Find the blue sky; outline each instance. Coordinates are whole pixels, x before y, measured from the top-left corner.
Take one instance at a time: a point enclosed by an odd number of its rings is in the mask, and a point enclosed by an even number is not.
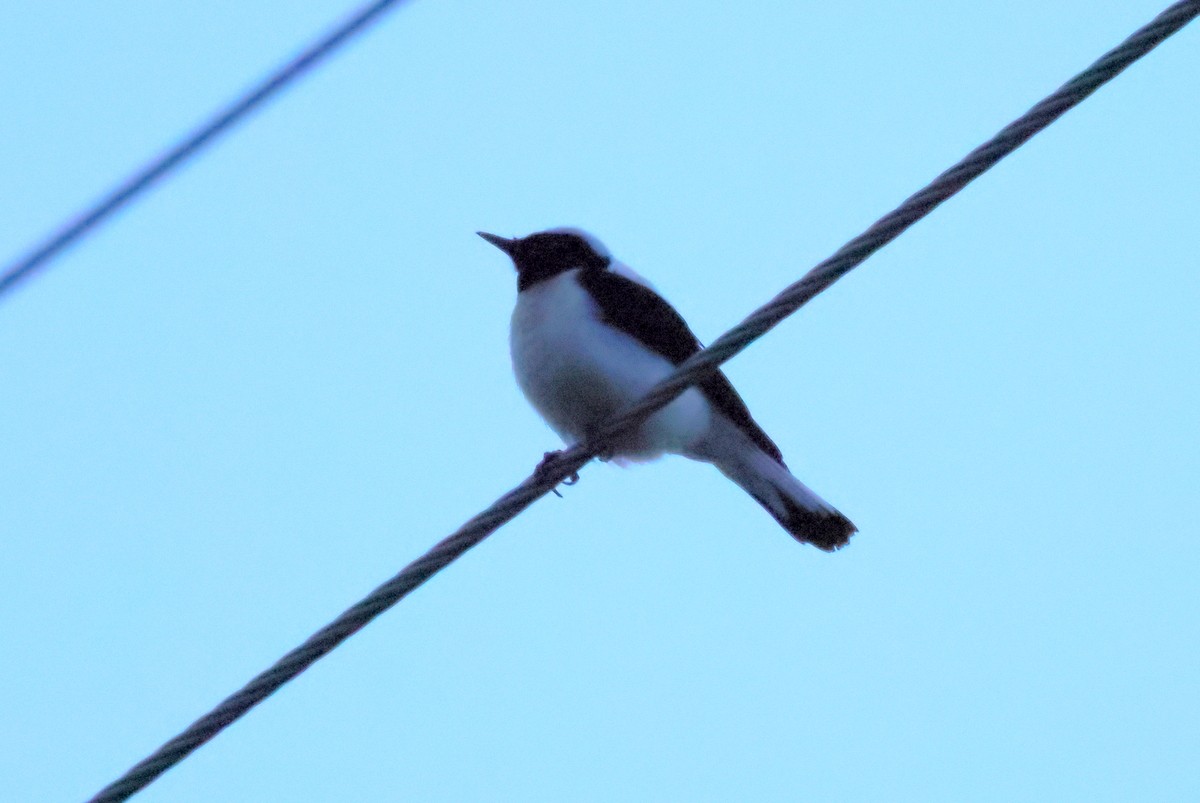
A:
[[[588,227],[675,303],[704,340],[712,339],[1166,6],[1161,0],[878,3],[440,3],[415,1],[0,304],[0,697],[0,775],[12,800],[75,800],[90,795],[524,477],[556,439],[524,402],[511,378],[505,339],[515,288],[510,266],[473,231],[519,234],[564,223]],[[726,370],[798,475],[852,518],[862,532],[835,556],[800,546],[713,468],[673,458],[630,470],[594,464],[561,499],[542,501],[149,788],[143,800],[1190,800],[1200,794],[1196,571],[1200,567],[1196,215],[1200,202],[1200,28],[1183,31],[730,364]],[[346,12],[343,2],[9,4],[0,27],[0,89],[8,120],[0,153],[0,255],[14,256]]]

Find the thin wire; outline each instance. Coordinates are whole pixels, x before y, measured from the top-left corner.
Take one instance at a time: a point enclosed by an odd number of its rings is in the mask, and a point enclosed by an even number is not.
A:
[[[357,34],[361,33],[403,0],[378,0],[359,9],[333,28],[324,36],[234,102],[227,106],[164,153],[135,173],[93,205],[70,221],[40,244],[5,268],[0,278],[0,297],[47,264],[86,234],[171,172],[179,167]]]
[[[182,732],[93,798],[92,803],[111,803],[127,799],[397,602],[582,467],[609,441],[667,403],[698,379],[732,357],[970,182],[1199,14],[1200,0],[1187,0],[1174,5],[946,172],[883,218],[701,352],[690,358],[639,402],[615,418],[593,442],[568,449],[543,472],[536,472],[332,622]]]

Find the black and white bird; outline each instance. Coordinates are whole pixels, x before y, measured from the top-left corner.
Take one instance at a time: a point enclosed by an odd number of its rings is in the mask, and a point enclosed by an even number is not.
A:
[[[579,229],[559,228],[511,239],[483,232],[478,235],[511,257],[517,272],[518,297],[511,321],[510,346],[515,376],[526,398],[567,444],[583,442],[607,419],[639,399],[702,346],[681,316],[648,283],[614,257],[595,237]],[[754,498],[796,539],[830,551],[845,545],[856,528],[847,518],[797,480],[785,466],[779,449],[752,418],[746,406],[725,375],[718,371],[699,382],[610,447],[610,458],[638,463],[669,452],[712,464]]]

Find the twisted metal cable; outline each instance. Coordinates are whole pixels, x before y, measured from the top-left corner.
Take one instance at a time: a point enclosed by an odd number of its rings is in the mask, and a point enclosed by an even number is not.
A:
[[[611,421],[593,442],[567,449],[543,471],[536,472],[400,572],[181,733],[92,799],[92,803],[111,803],[126,800],[375,618],[585,465],[610,440],[664,406],[689,386],[750,344],[1008,154],[1199,14],[1200,0],[1187,0],[1177,3],[977,149],[774,298],[704,350],[692,356],[644,398]]]
[[[402,0],[379,0],[361,8],[264,80],[133,175],[29,252],[6,267],[0,277],[0,297],[10,291],[20,282],[44,266],[87,233],[189,159],[354,36],[367,28]]]

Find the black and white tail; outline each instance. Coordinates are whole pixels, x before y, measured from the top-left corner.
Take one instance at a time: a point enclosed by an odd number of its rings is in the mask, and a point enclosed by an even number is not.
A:
[[[823,550],[833,551],[845,545],[858,528],[843,515],[795,478],[785,466],[758,448],[741,448],[712,461],[723,474],[737,484],[757,501],[798,541],[810,543]]]

